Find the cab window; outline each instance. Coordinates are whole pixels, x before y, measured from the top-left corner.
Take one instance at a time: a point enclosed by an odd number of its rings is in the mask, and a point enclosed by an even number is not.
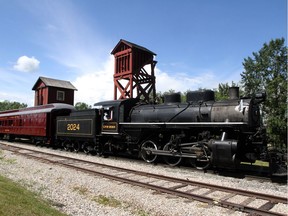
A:
[[[106,121],[111,121],[113,118],[113,108],[107,108],[109,109],[104,109],[103,114],[103,120]]]

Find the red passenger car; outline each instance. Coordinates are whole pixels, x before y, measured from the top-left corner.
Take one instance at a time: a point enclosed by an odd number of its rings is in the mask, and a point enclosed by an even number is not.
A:
[[[6,137],[12,141],[16,138],[27,138],[31,139],[38,144],[41,143],[53,144],[53,141],[55,133],[55,122],[57,116],[62,116],[69,115],[71,111],[76,109],[72,105],[57,103],[53,103],[55,104],[50,104],[33,107],[26,108],[17,110],[12,110],[0,112],[0,139]]]

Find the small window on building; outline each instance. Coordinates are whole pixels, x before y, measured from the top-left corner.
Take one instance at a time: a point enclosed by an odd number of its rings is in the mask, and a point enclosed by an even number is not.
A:
[[[65,99],[65,92],[63,91],[57,91],[57,100],[60,101],[64,101]]]

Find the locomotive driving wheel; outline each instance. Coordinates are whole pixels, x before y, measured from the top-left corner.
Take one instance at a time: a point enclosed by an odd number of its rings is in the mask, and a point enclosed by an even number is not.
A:
[[[74,153],[75,152],[79,152],[81,150],[81,146],[79,142],[77,141],[74,141],[72,144]]]
[[[191,165],[197,169],[201,170],[205,170],[209,168],[211,164],[211,152],[207,146],[203,144],[197,144],[192,146],[193,152],[195,152],[197,157],[189,159]]]
[[[62,146],[65,151],[71,151],[72,147],[71,141],[68,139],[67,139],[62,142]]]
[[[171,166],[176,166],[180,164],[182,160],[182,157],[179,157],[179,151],[178,151],[174,148],[172,142],[171,144],[170,142],[166,144],[163,148],[164,151],[168,151],[173,155],[169,156],[164,156],[163,158],[166,163]]]
[[[84,142],[82,146],[82,149],[84,153],[88,155],[90,152],[89,143],[88,142]]]
[[[141,145],[140,150],[140,154],[143,160],[149,163],[151,163],[155,162],[158,156],[153,154],[152,155],[152,150],[157,150],[157,146],[155,142],[151,140],[148,140],[144,141]]]

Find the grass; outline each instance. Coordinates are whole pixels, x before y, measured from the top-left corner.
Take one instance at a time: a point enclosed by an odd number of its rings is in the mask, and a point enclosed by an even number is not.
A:
[[[73,189],[73,191],[75,191],[79,193],[79,194],[84,196],[88,194],[89,193],[89,189],[83,186],[74,186]]]
[[[82,185],[81,186],[75,185],[77,186],[73,186],[72,189],[75,193],[76,192],[81,195],[86,197],[100,205],[101,205],[113,208],[122,208],[127,210],[131,212],[135,215],[140,216],[149,216],[149,214],[147,212],[140,208],[136,207],[130,203],[123,201],[121,201],[117,199],[112,196],[108,196],[100,195],[90,197],[92,193],[91,193],[88,188]]]
[[[138,207],[132,206],[128,203],[126,202],[122,202],[111,196],[108,197],[103,195],[99,195],[94,197],[93,196],[92,200],[99,204],[104,206],[108,206],[114,208],[121,208],[121,207],[125,209],[130,209],[129,211],[133,213],[134,215],[141,216],[149,216],[149,213],[148,213],[144,210]]]
[[[106,206],[115,207],[113,208],[117,207],[121,207],[121,205],[122,205],[120,201],[112,197],[108,197],[101,195],[98,196],[93,198],[92,200],[102,205]]]
[[[2,150],[0,150],[0,162],[2,162],[8,164],[15,164],[16,163],[16,159],[10,159],[6,158],[6,154],[5,156]]]
[[[57,210],[52,208],[47,201],[40,199],[36,194],[31,192],[27,190],[23,187],[18,184],[13,182],[5,177],[0,176],[0,215],[11,216],[62,216],[66,215]]]
[[[256,160],[256,162],[254,163],[252,163],[252,165],[255,166],[269,167],[269,162],[267,162]],[[241,164],[251,165],[251,164],[251,163],[246,162],[241,162]]]
[[[133,212],[137,215],[140,216],[149,216],[149,213],[145,212],[146,211],[139,209],[141,210],[137,210],[137,212]]]
[[[52,201],[45,201],[40,198],[42,191],[47,189],[44,187],[40,187],[38,192],[31,192],[25,189],[26,187],[30,187],[35,183],[31,182],[27,182],[23,181],[21,185],[14,182],[0,175],[0,216],[55,216],[64,216],[66,215],[57,210],[51,207],[52,206],[62,208],[63,204]],[[77,186],[72,187],[72,190],[83,196],[85,196],[91,200],[101,205],[110,207],[115,208],[122,208],[127,210],[138,216],[149,216],[150,214],[141,208],[137,207],[130,203],[123,201],[123,202],[111,196],[107,196],[101,195],[90,197],[91,193],[87,187],[81,185],[81,186],[75,185]],[[0,150],[0,163],[5,164],[12,164],[17,163],[17,159],[11,159],[7,158],[2,150]],[[55,180],[57,183],[61,183],[64,178],[60,177]],[[40,172],[39,170],[34,173]]]

